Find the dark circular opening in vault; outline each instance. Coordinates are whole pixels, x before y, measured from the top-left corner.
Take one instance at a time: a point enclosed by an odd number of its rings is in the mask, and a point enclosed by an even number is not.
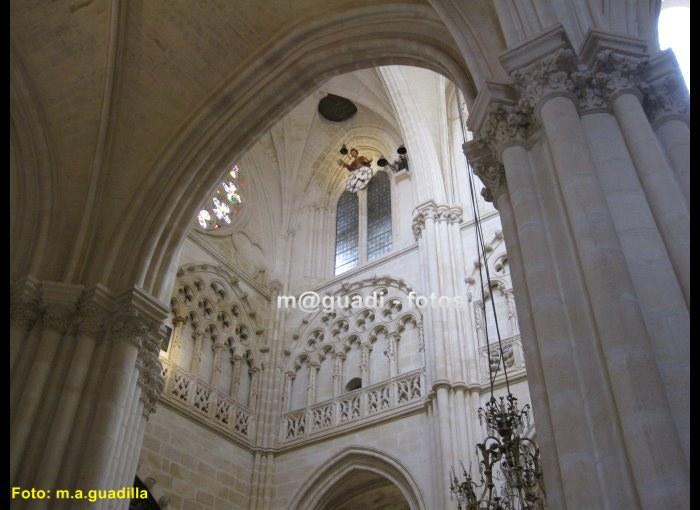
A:
[[[346,98],[331,94],[327,95],[321,99],[318,105],[318,110],[321,116],[328,120],[335,122],[340,122],[348,120],[357,113],[357,107],[353,102]]]

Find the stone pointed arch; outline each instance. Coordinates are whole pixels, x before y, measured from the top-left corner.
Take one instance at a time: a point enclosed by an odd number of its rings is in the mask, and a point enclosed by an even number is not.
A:
[[[418,485],[409,472],[398,459],[378,449],[352,446],[340,452],[329,466],[324,466],[314,472],[301,487],[289,506],[289,510],[320,510],[325,496],[331,491],[335,484],[348,475],[356,471],[362,471],[372,473],[385,478],[396,486],[401,492],[409,506],[410,510],[426,510],[426,506]]]
[[[355,70],[385,65],[413,65],[434,71],[451,79],[472,99],[476,96],[476,81],[467,65],[484,57],[479,53],[466,63],[440,18],[427,6],[398,5],[365,7],[313,20],[297,27],[262,49],[257,64],[227,80],[220,90],[205,102],[178,136],[162,152],[139,192],[138,203],[145,203],[146,197],[157,197],[149,211],[128,211],[114,236],[119,244],[126,239],[138,240],[132,244],[141,249],[104,253],[106,263],[93,270],[94,279],[107,280],[118,288],[122,281],[136,282],[159,297],[163,297],[173,257],[189,229],[197,209],[221,177],[223,168],[253,145],[257,139],[304,97],[330,77]],[[399,26],[403,26],[399,33],[388,33],[375,27]],[[262,65],[278,69],[273,75],[263,71]]]

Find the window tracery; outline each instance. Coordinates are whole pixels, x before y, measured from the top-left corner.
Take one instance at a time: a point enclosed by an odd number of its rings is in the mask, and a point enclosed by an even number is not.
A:
[[[288,356],[285,369],[282,441],[290,441],[355,420],[376,415],[378,419],[388,410],[404,404],[414,403],[423,397],[425,359],[423,350],[421,310],[410,304],[407,297],[411,289],[404,281],[383,276],[342,285],[334,294],[341,301],[350,295],[371,296],[381,294],[384,301],[378,299],[376,306],[337,308],[332,314],[321,310],[304,317],[300,326],[284,349]]]
[[[190,412],[203,416],[215,427],[236,435],[250,437],[254,421],[259,374],[262,367],[262,354],[258,345],[259,336],[265,332],[248,300],[247,294],[235,277],[223,268],[204,265],[186,265],[180,269],[171,301],[171,309],[173,330],[168,351],[160,353],[166,384],[162,397]]]
[[[197,216],[197,223],[200,229],[204,231],[214,231],[231,224],[232,220],[239,212],[243,205],[243,199],[240,191],[244,183],[240,178],[240,171],[238,165],[235,163],[223,182],[218,186],[199,212]]]
[[[367,259],[370,260],[377,258],[390,252],[392,245],[391,191],[389,177],[385,172],[378,172],[370,182],[367,189]]]
[[[393,239],[392,220],[391,181],[387,172],[377,171],[367,188],[356,193],[344,191],[338,200],[336,214],[335,263],[334,275],[339,275],[370,260],[376,259],[391,252]],[[366,218],[366,222],[360,222],[360,218]]]
[[[338,202],[336,220],[336,240],[335,263],[335,274],[337,275],[359,265],[359,212],[358,199],[357,194],[345,191],[341,196]]]

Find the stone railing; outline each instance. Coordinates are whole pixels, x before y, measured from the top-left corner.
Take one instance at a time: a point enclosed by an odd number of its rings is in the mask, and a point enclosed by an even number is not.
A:
[[[519,374],[525,370],[525,366],[520,335],[515,335],[501,341],[503,349],[503,361],[501,358],[497,340],[491,341],[489,350],[486,345],[479,347],[479,352],[480,374],[482,383],[488,382],[490,374],[489,367],[489,362],[491,365],[491,370],[496,372],[495,382],[500,382],[504,377],[504,366],[508,370],[509,376]]]
[[[379,416],[385,412],[419,400],[423,397],[425,388],[424,369],[421,368],[412,372],[400,375],[382,382],[344,394],[333,399],[302,409],[287,413],[282,416],[283,424],[281,441],[286,442],[313,435],[349,423],[375,416]]]
[[[162,368],[165,385],[161,398],[193,415],[203,419],[210,425],[217,429],[227,432],[233,435],[249,439],[253,437],[254,415],[248,408],[233,400],[231,396],[196,378],[190,373],[178,367],[166,359],[161,358]]]

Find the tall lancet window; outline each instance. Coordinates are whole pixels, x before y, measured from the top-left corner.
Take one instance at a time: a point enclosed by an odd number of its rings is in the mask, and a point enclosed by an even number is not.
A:
[[[367,260],[371,260],[391,252],[392,242],[391,196],[389,176],[386,173],[381,171],[376,173],[368,185],[367,194]]]
[[[359,265],[359,222],[358,199],[357,195],[351,192],[345,191],[341,196],[338,202],[337,211],[336,230],[335,276]]]

